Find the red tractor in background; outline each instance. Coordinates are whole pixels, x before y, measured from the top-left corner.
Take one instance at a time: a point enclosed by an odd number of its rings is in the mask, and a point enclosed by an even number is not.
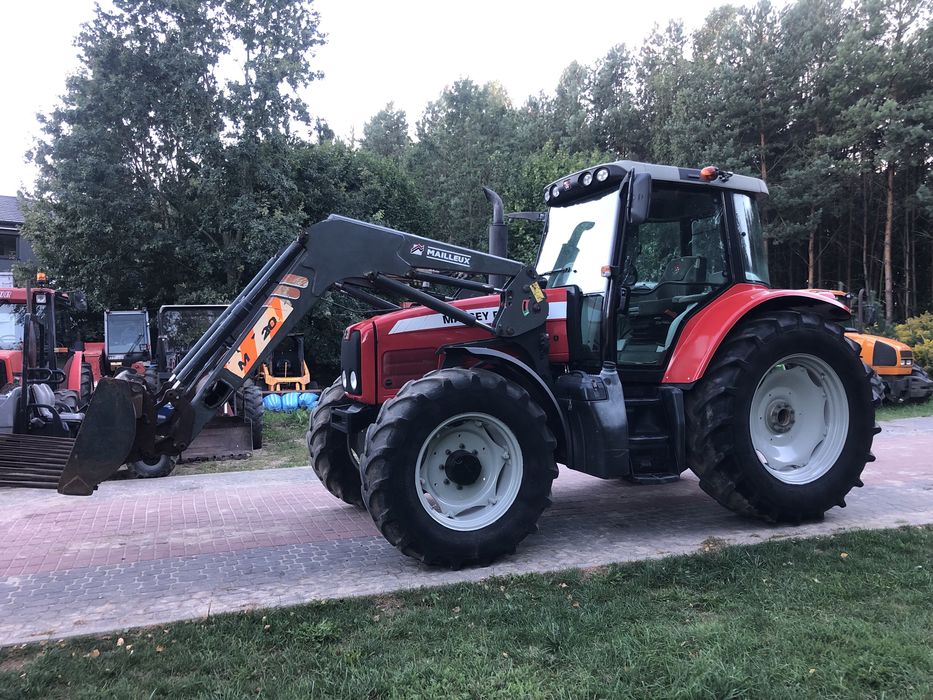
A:
[[[569,174],[545,187],[545,230],[535,264],[530,264],[335,215],[310,227],[269,261],[186,354],[155,393],[139,382],[102,378],[76,438],[56,467],[59,492],[85,496],[125,461],[180,454],[327,292],[343,293],[374,308],[373,316],[346,329],[342,339],[340,380],[322,394],[306,433],[313,469],[333,495],[367,510],[389,543],[425,563],[454,567],[486,563],[515,550],[547,507],[558,464],[601,478],[656,484],[674,481],[688,468],[698,475],[701,488],[734,512],[771,521],[798,522],[820,518],[858,485],[876,432],[870,372],[843,334],[849,308],[821,294],[770,288],[758,202],[768,191],[763,181],[710,167],[699,170],[619,160]],[[487,191],[495,209],[490,234],[506,229],[501,200]],[[9,450],[0,439],[0,465]]]
[[[63,292],[47,288],[0,288],[0,387],[21,381],[24,346],[24,327],[27,314],[27,295],[31,295],[34,323],[33,341],[35,356],[30,367],[51,371],[49,385],[57,392],[73,391],[82,405],[89,401],[95,384],[94,369],[99,363],[99,352],[88,352],[80,338],[72,312],[86,310],[86,302],[82,292]]]

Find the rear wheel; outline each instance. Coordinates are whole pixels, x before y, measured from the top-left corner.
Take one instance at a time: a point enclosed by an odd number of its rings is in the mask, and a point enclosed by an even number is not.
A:
[[[870,450],[874,432],[874,407],[868,369],[849,346],[838,327],[814,315],[787,311],[756,318],[740,325],[721,346],[705,375],[687,396],[689,459],[703,489],[723,505],[737,512],[774,521],[798,522],[820,518],[827,509],[845,505],[844,496],[855,486],[862,486],[859,477],[867,461],[873,460]]]
[[[94,387],[93,368],[87,363],[82,363],[81,368],[80,385],[79,389],[80,393],[80,400],[82,404],[87,404],[90,400]]]
[[[144,380],[151,393],[155,394],[160,389],[160,383],[157,368],[150,365],[146,367],[144,375]]]
[[[175,459],[167,455],[162,455],[156,458],[140,460],[126,464],[130,473],[137,478],[158,478],[168,476],[174,470],[175,464]]]
[[[396,397],[385,404],[368,433],[362,463],[363,495],[370,513],[385,538],[404,553],[427,563],[455,568],[466,565],[485,564],[514,551],[518,544],[535,529],[539,516],[550,503],[551,482],[558,475],[554,454],[556,442],[547,425],[545,413],[520,386],[486,370],[442,369],[405,385]]]
[[[306,438],[312,467],[321,482],[330,493],[347,503],[361,508],[364,506],[361,488],[359,461],[360,446],[359,441],[349,440],[346,434],[331,427],[331,417],[334,409],[348,406],[350,403],[339,379],[323,392],[311,413]]]

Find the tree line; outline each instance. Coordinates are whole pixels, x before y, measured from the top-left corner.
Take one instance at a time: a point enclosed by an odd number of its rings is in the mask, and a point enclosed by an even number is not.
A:
[[[933,198],[931,144],[933,125],[933,0],[797,0],[779,8],[764,1],[750,8],[719,7],[691,34],[678,21],[655,29],[640,46],[616,45],[592,64],[571,63],[550,90],[516,104],[499,84],[458,80],[447,87],[414,122],[391,103],[369,120],[359,139],[342,139],[299,98],[301,88],[324,77],[314,67],[314,50],[325,41],[313,3],[284,0],[115,0],[112,12],[100,8],[76,39],[82,66],[68,81],[59,106],[42,117],[43,133],[30,155],[39,168],[36,186],[28,195],[26,233],[52,275],[72,287],[83,286],[98,309],[229,300],[273,252],[307,225],[336,212],[472,247],[483,247],[490,214],[481,186],[493,186],[512,210],[543,210],[543,185],[574,169],[620,158],[693,166],[712,165],[765,178],[772,193],[764,208],[773,285],[866,288],[880,299],[889,324],[933,307]],[[310,321],[309,334],[339,337],[337,330],[358,308],[332,300]],[[514,228],[509,254],[526,259],[534,255],[540,229],[529,224]],[[331,349],[320,351],[324,365],[335,359]]]

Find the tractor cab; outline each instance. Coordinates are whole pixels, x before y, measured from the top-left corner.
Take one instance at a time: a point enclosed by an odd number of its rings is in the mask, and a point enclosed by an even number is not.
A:
[[[147,310],[105,310],[104,315],[104,351],[111,373],[117,373],[121,368],[130,367],[137,363],[145,363],[151,360],[149,316]]]
[[[669,360],[677,338],[688,319],[731,286],[740,283],[768,286],[769,278],[757,198],[768,194],[762,181],[713,169],[696,170],[622,161],[575,173],[549,185],[544,194],[549,208],[546,229],[539,251],[537,267],[551,288],[573,286],[582,294],[580,321],[580,348],[592,363],[614,361],[630,377],[658,378]]]
[[[174,369],[208,329],[223,313],[228,306],[223,304],[206,304],[202,305],[164,305],[158,310],[157,320],[158,336],[155,357],[155,364],[160,384],[169,377]]]
[[[0,292],[0,386],[10,383],[19,382],[23,367],[24,329],[27,322],[27,296],[31,297],[33,331],[29,345],[32,353],[30,367],[54,371],[49,383],[58,388],[80,389],[80,365],[77,373],[75,386],[71,386],[71,367],[75,353],[84,350],[73,312],[87,309],[83,293],[79,292],[66,293],[48,288],[2,288]],[[62,370],[66,376],[61,377],[55,370]]]

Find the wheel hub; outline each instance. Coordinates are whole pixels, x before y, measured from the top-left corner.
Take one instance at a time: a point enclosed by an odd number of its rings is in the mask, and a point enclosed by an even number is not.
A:
[[[449,455],[445,463],[444,469],[448,478],[457,485],[463,486],[467,486],[476,482],[482,471],[482,464],[473,451],[457,450]]]
[[[760,461],[772,476],[787,484],[808,484],[822,477],[833,465],[841,453],[848,433],[849,417],[846,389],[836,371],[823,359],[813,355],[800,353],[788,356],[776,363],[764,374],[752,398],[749,425],[753,446]]]
[[[419,500],[429,516],[448,529],[463,531],[479,530],[499,520],[509,509],[515,500],[522,482],[523,460],[517,437],[503,421],[488,414],[478,413],[462,413],[443,421],[432,431],[423,444],[415,470],[415,486]]]
[[[783,399],[778,399],[770,404],[767,410],[767,423],[768,427],[773,433],[782,434],[789,432],[792,428],[796,420],[796,415],[793,406]]]

